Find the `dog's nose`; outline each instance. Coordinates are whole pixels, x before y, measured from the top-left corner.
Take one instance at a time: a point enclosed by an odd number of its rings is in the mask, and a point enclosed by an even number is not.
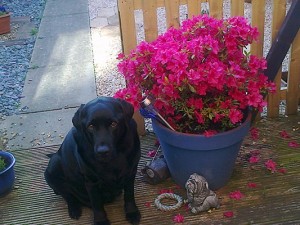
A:
[[[96,148],[96,153],[99,154],[106,155],[109,151],[109,147],[106,145],[101,145]]]

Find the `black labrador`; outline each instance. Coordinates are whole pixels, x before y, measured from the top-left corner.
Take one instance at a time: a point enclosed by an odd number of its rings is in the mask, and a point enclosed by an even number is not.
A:
[[[68,133],[58,151],[50,156],[50,160],[45,172],[45,178],[49,186],[53,189],[55,193],[62,196],[67,201],[69,216],[74,219],[79,219],[82,212],[81,207],[84,205],[92,208],[94,215],[94,225],[110,225],[103,204],[111,202],[124,191],[124,208],[127,220],[132,224],[139,224],[141,215],[136,205],[134,194],[134,183],[141,152],[140,147],[140,142],[137,130],[137,126],[132,117],[134,111],[132,105],[123,100],[110,97],[98,97],[79,108],[72,120],[74,126]]]

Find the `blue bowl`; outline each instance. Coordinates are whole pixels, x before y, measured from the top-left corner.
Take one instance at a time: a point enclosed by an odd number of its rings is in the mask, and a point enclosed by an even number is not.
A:
[[[0,196],[3,196],[9,193],[12,189],[14,184],[15,178],[14,166],[15,162],[15,158],[12,154],[8,152],[0,151],[0,157],[3,158],[6,164],[6,168],[4,170],[0,171]]]

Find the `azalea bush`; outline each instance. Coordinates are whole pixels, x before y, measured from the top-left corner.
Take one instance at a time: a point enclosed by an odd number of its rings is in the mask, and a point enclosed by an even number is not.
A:
[[[239,125],[245,118],[244,113],[247,109],[260,110],[265,106],[264,95],[274,90],[274,84],[267,79],[263,72],[266,68],[266,60],[245,52],[246,47],[258,38],[258,29],[251,26],[244,17],[234,17],[224,20],[219,20],[203,14],[183,22],[180,28],[171,28],[151,43],[142,42],[127,56],[120,54],[118,68],[125,78],[127,86],[116,93],[115,97],[123,98],[134,105],[136,109],[140,107],[140,103],[145,95],[154,101],[154,106],[176,131],[188,133],[209,134],[229,130]]]

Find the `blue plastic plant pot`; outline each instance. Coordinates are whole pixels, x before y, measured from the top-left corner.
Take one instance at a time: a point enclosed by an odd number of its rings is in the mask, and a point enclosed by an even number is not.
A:
[[[210,190],[216,190],[226,185],[232,174],[237,156],[244,138],[250,130],[251,116],[250,112],[245,121],[240,126],[229,131],[223,132],[210,137],[206,137],[203,135],[180,133],[180,132],[173,131],[162,125],[155,120],[152,120],[153,129],[161,145],[163,153],[167,163],[172,178],[177,184],[184,188],[186,182],[191,174],[196,173],[205,177],[208,182]]]
[[[6,166],[4,170],[0,171],[0,196],[3,196],[9,193],[12,189],[14,184],[15,178],[14,166],[15,162],[15,158],[12,154],[8,152],[0,151],[0,155],[4,160],[6,164]]]

